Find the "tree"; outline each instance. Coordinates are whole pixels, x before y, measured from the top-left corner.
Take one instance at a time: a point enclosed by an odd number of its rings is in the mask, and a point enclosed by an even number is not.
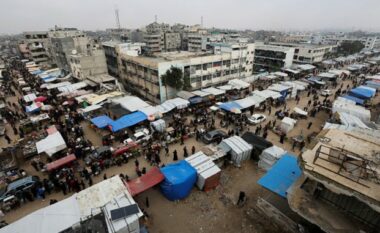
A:
[[[341,43],[341,44],[338,48],[338,53],[340,54],[347,55],[357,53],[361,51],[365,46],[359,41],[345,41]]]
[[[178,90],[181,90],[183,86],[184,82],[183,81],[183,74],[181,69],[172,66],[169,70],[165,71],[167,72],[161,76],[161,79],[163,83],[165,86],[169,86]]]

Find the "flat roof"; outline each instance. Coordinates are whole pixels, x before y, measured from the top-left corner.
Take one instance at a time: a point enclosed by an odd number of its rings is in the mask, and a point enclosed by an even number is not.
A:
[[[310,176],[319,181],[328,185],[335,182],[339,185],[332,185],[331,189],[339,187],[338,192],[348,191],[346,195],[352,196],[359,192],[359,197],[367,197],[377,202],[380,209],[380,184],[376,183],[375,178],[366,178],[372,176],[370,169],[375,169],[379,166],[378,155],[380,148],[380,143],[378,139],[367,134],[363,134],[359,132],[351,132],[335,129],[331,129],[326,131],[322,131],[324,134],[313,149],[307,150],[301,155],[304,162],[304,171],[306,175]],[[366,169],[361,169],[352,165],[354,163],[360,163],[367,159]],[[336,157],[342,158],[344,154],[347,156],[342,166]],[[361,172],[360,176],[355,174],[355,172]],[[360,171],[354,171],[355,168]],[[352,169],[350,173],[349,169]]]

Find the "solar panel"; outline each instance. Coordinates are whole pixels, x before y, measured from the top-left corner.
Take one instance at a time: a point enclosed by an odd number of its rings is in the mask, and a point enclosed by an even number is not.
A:
[[[113,210],[110,211],[111,215],[112,222],[113,221],[126,217],[127,217],[131,215],[139,213],[138,205],[136,204],[132,204],[134,205],[131,205],[123,207]]]

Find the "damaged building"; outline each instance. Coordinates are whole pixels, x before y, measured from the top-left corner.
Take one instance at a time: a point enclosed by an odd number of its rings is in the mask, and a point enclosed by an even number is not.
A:
[[[322,230],[326,232],[379,232],[380,226],[380,181],[379,177],[380,161],[380,145],[379,138],[369,134],[365,134],[358,131],[345,131],[336,129],[322,130],[313,147],[305,151],[299,159],[299,163],[303,171],[302,175],[287,191],[287,197],[290,208],[308,221],[316,225]]]

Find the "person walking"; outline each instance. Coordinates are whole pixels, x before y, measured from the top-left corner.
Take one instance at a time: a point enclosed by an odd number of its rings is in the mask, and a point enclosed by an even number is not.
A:
[[[169,149],[167,145],[165,145],[165,156],[168,156],[169,154]]]
[[[237,203],[238,207],[240,204],[243,204],[246,198],[246,196],[245,192],[241,191],[240,190],[239,197]]]
[[[188,157],[188,152],[186,146],[183,148],[184,154],[184,158]]]
[[[312,122],[309,122],[307,128],[308,129],[310,129],[311,125],[312,127]]]
[[[6,133],[4,137],[9,145],[10,143],[11,145],[11,139],[10,138]]]
[[[195,146],[193,145],[191,150],[192,154],[195,154],[195,150],[196,150]]]
[[[177,161],[178,159],[177,151],[175,149],[173,152],[173,161]]]

